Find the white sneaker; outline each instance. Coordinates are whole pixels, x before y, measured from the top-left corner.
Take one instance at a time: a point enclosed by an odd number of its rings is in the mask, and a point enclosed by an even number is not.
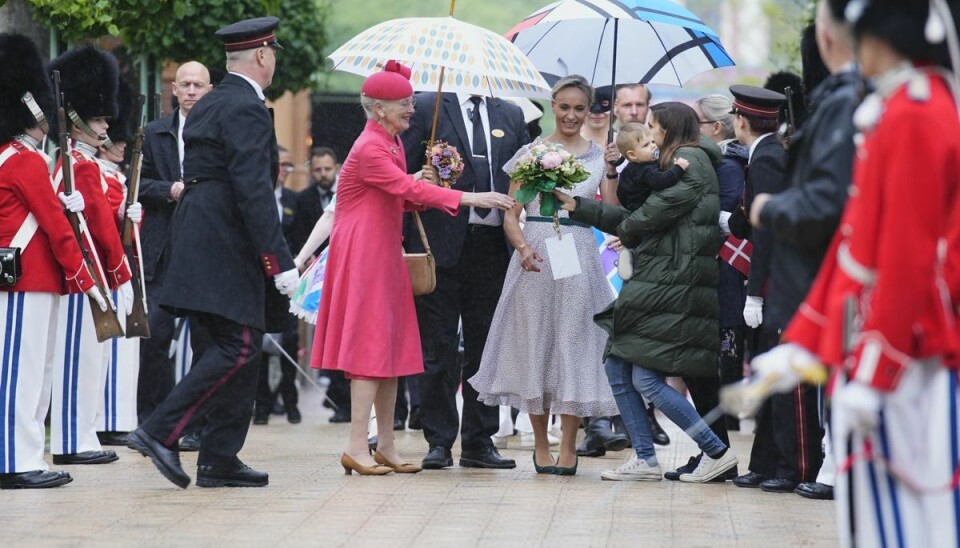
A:
[[[531,448],[535,446],[535,437],[533,433],[521,432],[520,435],[520,448]],[[550,446],[555,446],[559,445],[560,441],[558,438],[549,433],[547,435],[548,441]]]
[[[711,481],[734,467],[738,465],[738,461],[732,450],[728,448],[724,455],[718,459],[712,458],[705,454],[702,457],[698,466],[693,472],[685,474],[681,474],[678,479],[682,482],[695,483],[703,483]]]
[[[620,481],[660,481],[662,477],[661,469],[659,465],[652,466],[642,459],[638,459],[634,453],[626,462],[617,468],[612,470],[605,470],[601,472],[601,478],[605,480]]]

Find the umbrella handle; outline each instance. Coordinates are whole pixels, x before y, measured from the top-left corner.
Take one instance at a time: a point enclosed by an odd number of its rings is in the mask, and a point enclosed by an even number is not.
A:
[[[441,66],[439,77],[439,81],[437,93],[434,110],[431,132],[426,154],[429,155],[429,150],[433,147],[436,135],[439,113],[442,97],[442,89],[444,78],[445,67]]]

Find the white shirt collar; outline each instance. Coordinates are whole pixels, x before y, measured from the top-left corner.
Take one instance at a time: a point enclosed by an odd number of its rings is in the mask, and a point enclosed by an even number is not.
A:
[[[248,82],[254,89],[261,100],[265,100],[265,96],[261,87],[258,83],[249,77],[245,75],[235,72],[230,71],[229,74],[232,74],[242,78]]]
[[[471,100],[475,95],[459,92],[456,95],[463,109],[469,108],[473,108],[473,103]],[[480,95],[481,100],[481,104],[486,104],[485,99]]]
[[[773,133],[765,133],[759,137],[750,145],[748,155],[748,165],[752,158],[753,154],[756,148],[762,140],[769,136],[773,135]]]
[[[181,136],[182,134],[186,119],[186,117],[183,113],[182,110],[178,109],[178,114],[179,120],[178,131]]]

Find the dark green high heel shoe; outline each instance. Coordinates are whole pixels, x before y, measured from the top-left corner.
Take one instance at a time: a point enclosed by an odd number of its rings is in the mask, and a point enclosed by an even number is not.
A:
[[[556,474],[556,467],[552,465],[545,466],[541,466],[537,464],[536,457],[536,452],[534,449],[533,456],[533,461],[536,473],[541,474]]]
[[[577,470],[579,461],[578,457],[575,457],[575,463],[573,467],[567,467],[553,466],[554,470],[552,473],[556,475],[569,476],[576,475]]]

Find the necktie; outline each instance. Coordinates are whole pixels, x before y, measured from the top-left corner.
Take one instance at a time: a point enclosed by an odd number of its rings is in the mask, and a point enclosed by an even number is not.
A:
[[[474,105],[470,112],[470,117],[473,127],[472,153],[475,159],[479,161],[473,165],[481,164],[481,168],[475,170],[476,180],[474,192],[489,192],[491,188],[489,162],[486,138],[486,133],[480,113],[481,97],[471,97],[470,100]],[[490,210],[485,208],[475,208],[475,212],[482,218],[489,214]]]

